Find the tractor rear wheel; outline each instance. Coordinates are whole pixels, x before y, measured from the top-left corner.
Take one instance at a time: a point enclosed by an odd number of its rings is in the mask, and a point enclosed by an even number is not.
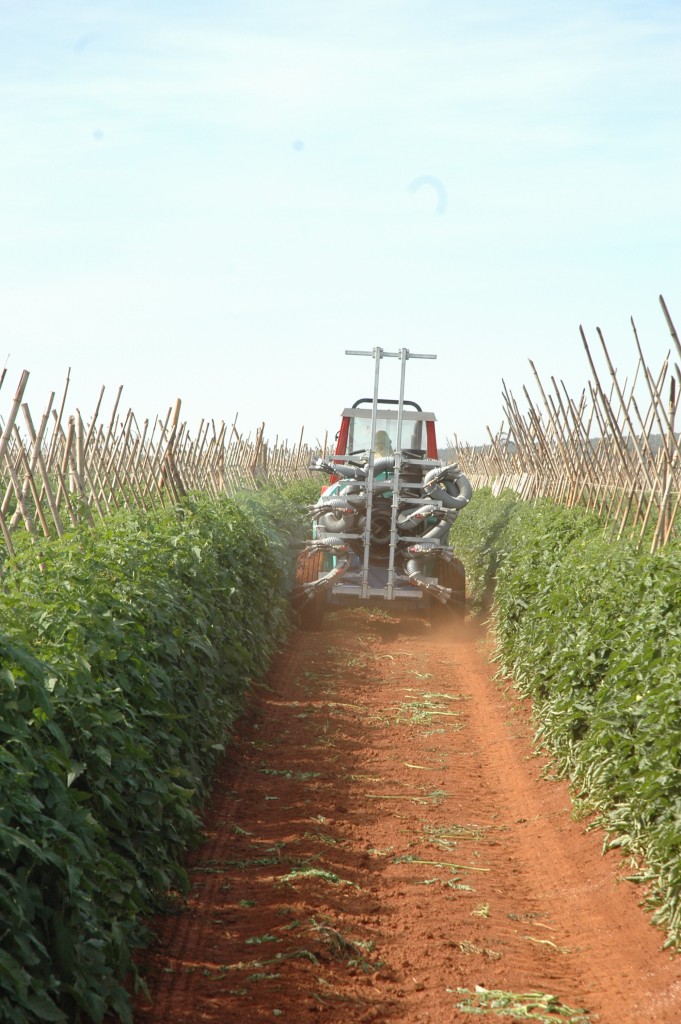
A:
[[[325,609],[323,593],[314,593],[309,597],[300,590],[298,598],[293,602],[298,614],[299,627],[305,631],[318,631],[322,628]],[[309,557],[299,556],[296,573],[296,584],[297,588],[307,583],[315,582],[323,569],[324,553],[316,552]]]
[[[431,607],[431,624],[440,627],[462,622],[465,617],[466,582],[464,564],[457,559],[453,562],[439,562],[437,569],[438,581],[440,585],[451,589],[452,594],[446,605],[434,598]]]

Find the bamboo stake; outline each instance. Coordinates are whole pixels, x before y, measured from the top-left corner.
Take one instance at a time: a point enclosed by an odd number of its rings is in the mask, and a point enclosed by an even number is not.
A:
[[[629,414],[628,407],[618,383],[616,374],[601,330],[597,326],[596,330],[601,343],[608,367],[625,419],[625,421],[630,431],[630,435],[634,449],[638,458],[640,467],[646,479],[648,486],[652,489],[654,485],[647,472],[647,467],[640,450]]]
[[[75,488],[79,495],[83,507],[82,512],[89,525],[94,526],[94,520],[90,508],[83,478],[79,472],[77,460],[78,442],[78,431],[75,416],[69,417],[69,428],[67,436],[67,449],[68,463]],[[70,445],[68,442],[70,436]]]
[[[37,532],[32,517],[28,508],[20,481],[14,466],[14,461],[9,451],[5,450],[5,463],[14,489],[16,500],[27,530],[32,536],[36,536]],[[25,456],[23,445],[19,444],[19,451]]]
[[[46,497],[58,537],[63,537],[63,528],[57,507],[47,467],[42,453],[40,441],[49,418],[54,394],[52,393],[48,406],[43,416],[40,431],[36,434],[28,405],[24,403],[22,407],[30,439],[33,445],[36,458],[36,463],[42,479],[42,492]]]
[[[679,358],[681,358],[681,343],[669,313],[664,299],[662,295],[659,295],[659,301],[662,308],[665,319],[672,338],[674,342]]]
[[[56,500],[57,508],[60,508],[62,498],[63,500],[73,527],[78,526],[78,518],[70,498],[61,464],[55,462],[53,471],[57,477],[58,485]]]
[[[178,481],[175,474],[173,455],[173,446],[177,431],[181,402],[177,398],[172,415],[172,419],[169,437],[167,441],[163,459],[163,464],[161,472],[162,483],[170,490],[173,501],[177,503],[180,497],[180,492],[178,488]]]
[[[101,515],[102,506],[108,515],[111,513],[112,507],[117,508],[118,504],[111,501],[107,492],[108,486],[108,482],[102,476],[102,463],[99,451],[99,445],[96,445],[96,450],[91,452],[89,460],[86,465],[86,470],[91,490],[91,498],[95,503]]]
[[[674,431],[674,421],[676,409],[676,379],[672,377],[670,383],[670,389],[668,417],[670,425],[670,432],[665,438],[664,451],[665,455],[664,476],[664,490],[660,504],[658,521],[651,545],[651,551],[662,545],[667,534],[672,513],[671,498],[671,489],[673,481],[673,475],[671,471],[672,455],[669,434],[673,437]]]
[[[54,397],[54,393],[51,393],[47,410],[43,417],[40,430],[37,439],[32,439],[33,451],[30,465],[31,469],[31,474],[35,472],[38,457],[49,417],[49,413]],[[2,514],[7,512],[13,491],[11,483],[7,487],[5,497],[2,504]],[[28,493],[28,480],[24,487],[24,498]],[[16,512],[12,519],[12,526],[15,525]],[[22,405],[22,410],[25,406],[26,405]]]
[[[14,426],[29,378],[29,371],[23,370],[13,401],[0,441],[0,466],[7,453],[9,443],[13,433]],[[0,510],[0,528],[9,554],[13,557],[15,553],[4,515]],[[13,464],[8,460],[7,464],[13,474]]]
[[[40,503],[39,495],[36,487],[32,469],[30,464],[18,430],[15,424],[14,430],[20,453],[20,457],[23,464],[24,470],[31,494],[33,498],[36,512],[42,528],[44,536],[49,538],[50,534],[49,527]],[[26,495],[22,488],[22,499],[21,501],[22,511],[25,506]],[[32,523],[32,516],[30,520]]]
[[[13,433],[14,426],[27,384],[29,376],[29,371],[23,370],[18,387],[13,400],[12,406],[1,437],[0,438],[0,463],[5,457],[9,443]]]
[[[105,391],[105,387],[101,386],[100,393],[92,418],[90,422],[84,444],[85,451],[87,451],[89,447],[94,434],[97,421],[102,401]],[[79,417],[81,413],[77,410]]]
[[[588,464],[585,457],[585,450],[583,445],[577,443],[558,385],[552,375],[551,380],[555,393],[558,411],[565,426],[566,445],[571,453],[571,461],[573,468],[571,487],[568,498],[568,506],[575,506],[580,486],[584,486],[584,482],[588,474]],[[582,404],[584,400],[584,391],[581,397]]]
[[[86,500],[89,507],[94,503],[100,518],[104,518],[105,514],[109,512],[109,507],[103,508],[98,496],[90,464],[87,460],[85,454],[87,450],[87,445],[83,421],[79,410],[77,410],[76,419],[77,450],[80,456],[80,465],[77,469],[79,477],[83,482],[85,491],[85,483],[89,484],[90,493]]]
[[[56,425],[55,432],[53,433],[47,460],[47,466],[48,472],[51,471],[53,463],[57,453],[57,445],[59,438],[59,433],[61,426],[65,404],[70,382],[70,372],[71,368],[69,367],[67,373],[64,390],[62,396],[61,404],[56,419]]]
[[[595,395],[599,398],[605,417],[605,422],[609,423],[611,435],[620,457],[619,467],[616,463],[610,462],[614,470],[615,479],[625,477],[631,479],[631,475],[627,468],[629,464],[628,453],[617,420],[612,411],[611,402],[607,399],[600,382],[583,329],[580,325],[580,332],[596,387]],[[608,485],[612,488],[613,481],[611,475]],[[613,387],[618,387],[617,383],[613,380]],[[609,501],[609,507],[613,504]],[[602,428],[602,436],[604,432]]]
[[[301,429],[295,461],[295,469],[297,470],[299,466],[301,449],[302,448],[304,432],[304,426],[302,426]],[[264,430],[264,423],[263,428]]]

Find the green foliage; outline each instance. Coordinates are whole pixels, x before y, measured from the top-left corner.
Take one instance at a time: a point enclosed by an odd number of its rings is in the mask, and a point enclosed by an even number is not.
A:
[[[486,488],[475,492],[468,506],[460,515],[450,533],[450,541],[456,553],[465,563],[467,587],[471,597],[472,610],[480,611],[489,607],[492,599],[501,550],[503,532],[512,514],[517,511],[518,499],[515,493],[506,490],[499,498],[493,497],[491,490]]]
[[[588,1024],[588,1011],[583,1011],[566,1006],[554,995],[536,992],[518,994],[502,990],[489,990],[477,984],[472,992],[465,988],[458,988],[456,992],[465,998],[456,1004],[456,1008],[466,1013],[488,1015],[539,1022],[539,1024],[551,1024],[559,1018],[567,1018],[575,1024]],[[455,991],[447,988],[448,993]]]
[[[291,483],[283,487],[271,484],[255,492],[243,491],[236,495],[235,501],[255,522],[260,531],[267,537],[271,553],[275,558],[283,574],[284,589],[290,590],[295,574],[295,559],[291,557],[291,552],[305,541],[310,532],[310,520],[305,510],[319,499],[322,479],[306,479]]]
[[[611,844],[646,862],[653,886],[650,902],[656,907],[655,920],[667,930],[670,943],[681,944],[681,603],[679,599],[681,551],[676,544],[654,554],[642,554],[627,542],[608,543],[596,517],[545,502],[532,506],[517,501],[493,541],[497,570],[495,620],[501,663],[523,693],[532,696],[538,721],[538,737],[556,756],[561,770],[571,779],[583,808],[597,811]],[[496,521],[485,505],[486,496],[480,504],[484,522],[474,540],[485,548],[484,523]]]
[[[133,968],[130,952],[145,940],[142,918],[165,905],[170,894],[187,890],[182,855],[198,835],[200,807],[251,680],[262,673],[287,627],[286,589],[291,558],[287,540],[294,541],[303,524],[286,494],[279,495],[280,522],[263,534],[266,519],[256,499],[238,502],[191,496],[178,508],[145,515],[129,512],[113,515],[95,528],[71,531],[63,540],[30,547],[4,568],[0,621],[0,1018],[14,1023],[101,1021],[107,1012],[131,1021],[125,978]],[[274,497],[268,492],[262,501],[274,510]]]

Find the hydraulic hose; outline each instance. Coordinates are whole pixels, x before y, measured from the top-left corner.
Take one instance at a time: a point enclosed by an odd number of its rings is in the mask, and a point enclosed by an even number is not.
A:
[[[330,463],[321,458],[317,458],[310,467],[310,470],[323,472],[340,477],[344,479],[366,480],[366,471],[365,467],[351,465],[347,465],[342,463]]]
[[[410,556],[405,563],[405,570],[409,582],[435,597],[445,605],[452,597],[453,592],[450,588],[441,586],[426,577],[423,572],[426,557],[430,555],[443,558],[444,560],[451,561],[453,557],[434,540],[424,540],[409,545],[407,552]]]
[[[336,556],[336,564],[322,577],[314,581],[310,581],[299,585],[294,592],[294,600],[303,605],[317,593],[326,589],[343,576],[350,567],[355,567],[359,564],[359,560],[348,544],[338,537],[323,537],[310,542],[303,553],[303,557],[310,557],[315,553],[320,551],[327,552]]]
[[[330,498],[326,499],[322,497],[320,504],[312,509],[312,517],[322,529],[331,533],[343,533],[351,530],[355,523],[357,512],[357,508],[353,506],[347,498]]]
[[[427,504],[417,508],[411,512],[403,512],[398,515],[397,521],[399,529],[411,530],[425,519],[438,513],[438,506],[434,504]]]
[[[430,470],[424,478],[423,489],[428,496],[434,500],[441,501],[446,508],[459,510],[465,507],[471,499],[473,491],[471,484],[456,464]]]
[[[319,457],[310,466],[310,470],[323,472],[341,477],[345,479],[360,480],[366,480],[367,476],[368,466],[358,466],[341,463],[331,463]],[[377,458],[374,463],[374,476],[387,472],[395,471],[395,456]]]

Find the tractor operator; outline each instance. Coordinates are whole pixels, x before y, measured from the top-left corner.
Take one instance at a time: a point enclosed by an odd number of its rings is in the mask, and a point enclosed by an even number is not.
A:
[[[375,454],[379,457],[386,457],[394,454],[391,440],[387,431],[381,430],[376,432],[375,439]]]

